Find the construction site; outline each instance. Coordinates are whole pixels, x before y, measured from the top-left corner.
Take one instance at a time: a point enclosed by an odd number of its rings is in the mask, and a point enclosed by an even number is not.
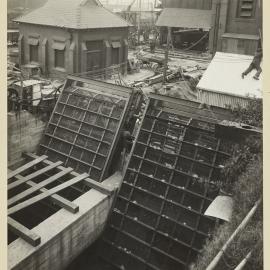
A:
[[[262,4],[260,0],[189,0],[67,0],[21,1],[10,0],[8,8],[8,87],[7,91],[8,145],[7,210],[8,220],[8,270],[71,270],[75,269],[86,270],[263,270],[262,195],[262,85],[263,71],[261,67],[263,46],[262,25]]]

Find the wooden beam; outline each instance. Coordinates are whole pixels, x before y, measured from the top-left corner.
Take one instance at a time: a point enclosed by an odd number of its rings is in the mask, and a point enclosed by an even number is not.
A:
[[[43,193],[33,197],[23,202],[8,209],[8,215],[14,214],[15,213],[27,207],[44,199],[66,188],[79,182],[88,177],[88,175],[89,174],[85,173],[78,176],[51,189]]]
[[[102,193],[107,195],[111,195],[113,191],[113,189],[110,189],[102,184],[96,181],[89,178],[85,178],[87,179],[84,179],[84,183],[91,188],[92,188]]]
[[[79,206],[72,202],[64,198],[59,195],[55,194],[54,194],[49,197],[49,198],[52,202],[72,213],[77,213],[79,210]],[[29,180],[25,184],[31,187],[35,186],[37,184]],[[15,178],[19,180],[23,180],[24,178],[24,177],[20,175],[16,175]],[[40,191],[42,192],[44,192],[49,191],[45,188],[41,188]]]
[[[90,187],[95,189],[104,194],[109,195],[113,193],[113,189],[111,189],[108,187],[107,187],[101,183],[98,182],[88,177],[89,178],[84,179],[84,184],[88,185]],[[23,153],[23,155],[29,158],[36,159],[38,156],[34,154],[30,153]],[[43,163],[47,165],[49,165],[53,163],[52,161],[47,160],[43,160]],[[74,171],[70,173],[70,174],[74,176],[78,176],[80,174]],[[59,165],[57,169],[62,170],[66,167],[60,166]]]
[[[16,195],[8,200],[8,207],[12,206],[13,205],[27,196],[28,196],[42,188],[57,180],[63,176],[71,172],[73,169],[69,167],[70,168],[66,168],[58,173],[39,183],[38,183],[32,187]]]
[[[38,157],[32,161],[20,167],[15,170],[10,172],[9,174],[8,172],[8,179],[10,179],[18,174],[19,174],[28,169],[41,162],[47,158],[47,156],[45,155]]]
[[[57,167],[58,166],[62,165],[64,163],[61,161],[57,161],[57,162],[43,168],[37,171],[33,172],[33,173],[23,177],[22,175],[21,178],[21,179],[11,183],[8,186],[8,190],[9,190],[18,186],[28,181],[33,179],[34,178],[43,174]]]
[[[26,241],[28,243],[35,247],[39,245],[41,242],[41,238],[33,232],[15,220],[10,217],[8,217],[8,228],[16,235],[20,237]]]

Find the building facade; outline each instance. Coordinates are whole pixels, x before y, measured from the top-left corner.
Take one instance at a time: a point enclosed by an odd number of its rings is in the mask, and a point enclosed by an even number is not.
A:
[[[253,55],[257,48],[260,38],[260,34],[262,31],[262,4],[260,0],[213,0],[212,7],[213,12],[212,23],[213,27],[210,36],[210,50],[214,52],[217,51],[242,54]]]
[[[20,64],[22,66],[31,64],[38,65],[41,69],[43,74],[51,76],[61,76],[67,74],[90,72],[108,67],[114,65],[123,64],[123,71],[125,68],[125,64],[127,60],[127,41],[129,24],[121,18],[103,8],[99,3],[94,0],[87,1],[79,0],[69,0],[53,1],[49,0],[44,6],[16,20],[19,24],[20,35],[19,40]]]
[[[176,8],[177,9],[199,9],[203,13],[207,10],[211,10],[212,17],[211,28],[209,32],[209,50],[213,53],[217,51],[232,53],[247,54],[249,55],[254,53],[258,45],[258,41],[260,40],[260,34],[262,31],[262,0],[162,0],[163,8],[168,9]]]

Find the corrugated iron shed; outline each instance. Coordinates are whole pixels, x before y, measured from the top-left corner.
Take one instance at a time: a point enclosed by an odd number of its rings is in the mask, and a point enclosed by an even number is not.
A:
[[[221,52],[217,52],[214,57],[201,79],[196,88],[203,90],[232,96],[241,97],[245,97],[249,96],[258,98],[262,98],[262,77],[258,80],[252,79],[256,72],[256,70],[254,70],[243,79],[242,79],[241,75],[248,67],[252,61],[253,56],[236,54],[225,53]]]
[[[175,27],[192,28],[201,28],[205,30],[209,30],[211,28],[212,12],[211,10],[188,9],[177,8],[165,8],[162,12],[157,21],[156,25],[159,26]]]
[[[94,0],[60,0],[56,1],[54,0],[50,0],[43,6],[33,11],[14,20],[14,21],[22,23],[26,23],[44,25],[48,25],[52,26],[69,28],[74,29],[89,29],[104,28],[127,27],[131,25],[120,17],[106,9],[98,2]]]

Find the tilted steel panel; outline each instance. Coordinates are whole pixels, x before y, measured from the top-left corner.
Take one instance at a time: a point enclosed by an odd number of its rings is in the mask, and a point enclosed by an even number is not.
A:
[[[204,216],[204,212],[219,192],[218,188],[220,172],[224,165],[226,160],[230,157],[231,143],[215,138],[215,127],[213,122],[209,122],[212,118],[210,112],[208,117],[194,117],[194,113],[190,110],[189,114],[194,118],[188,117],[188,110],[180,106],[176,110],[177,99],[155,95],[151,95],[131,153],[131,157],[126,167],[123,180],[115,205],[113,212],[102,240],[102,251],[100,255],[119,269],[145,269],[166,270],[185,269],[198,255],[206,239],[210,236],[215,224],[215,219]]]
[[[90,178],[99,181],[103,180],[107,173],[114,150],[120,135],[120,131],[123,124],[130,105],[133,92],[132,89],[120,87],[105,83],[91,80],[85,80],[74,77],[69,77],[57,102],[45,132],[44,137],[40,145],[40,152],[48,155],[51,160],[59,160],[63,161],[64,165],[72,167],[75,171],[80,173],[87,172],[90,176]]]

